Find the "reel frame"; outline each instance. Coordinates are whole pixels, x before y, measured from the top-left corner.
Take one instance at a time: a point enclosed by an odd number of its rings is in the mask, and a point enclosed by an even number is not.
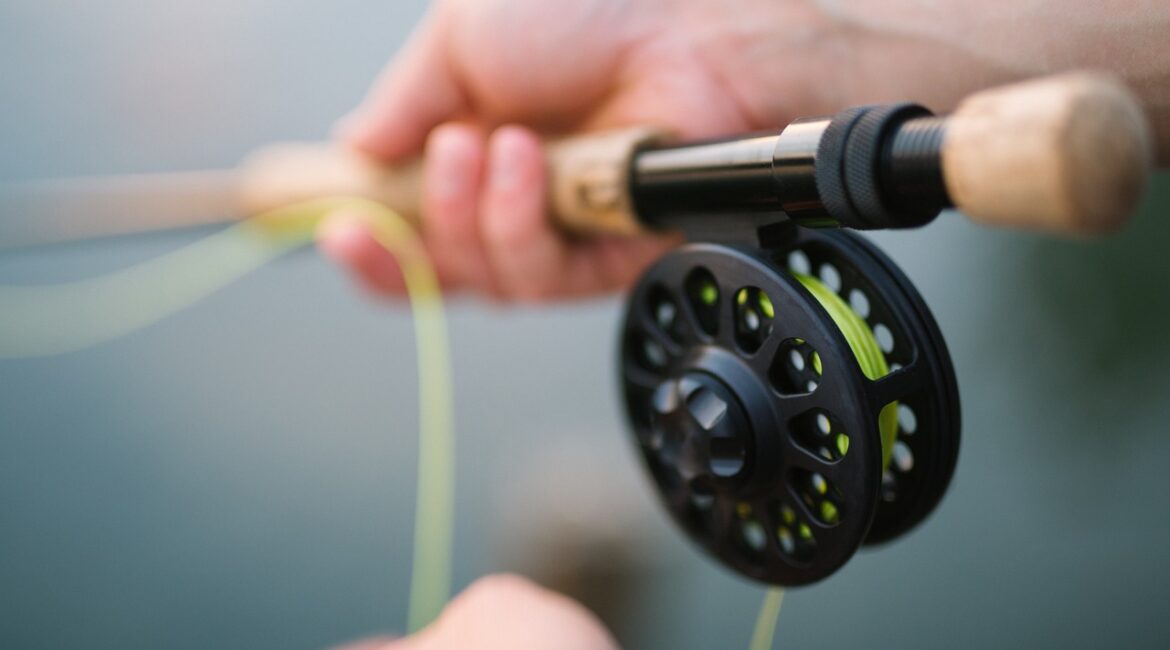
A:
[[[646,272],[630,295],[622,338],[622,373],[627,412],[637,445],[672,518],[700,547],[745,577],[788,587],[809,584],[835,573],[861,545],[887,542],[914,527],[936,507],[954,471],[959,435],[959,407],[953,368],[936,324],[909,280],[875,247],[851,232],[811,230],[784,223],[760,230],[759,247],[704,243],[687,245],[663,258]],[[794,273],[816,273],[867,322],[891,366],[889,374],[874,380],[867,378],[840,328]],[[893,457],[884,469],[879,414],[886,407],[899,409],[897,438],[884,454]]]

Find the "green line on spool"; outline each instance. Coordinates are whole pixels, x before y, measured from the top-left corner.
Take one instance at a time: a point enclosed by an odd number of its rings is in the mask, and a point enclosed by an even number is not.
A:
[[[794,277],[806,288],[826,311],[841,331],[856,359],[863,374],[870,380],[876,380],[889,374],[889,365],[869,326],[840,296],[817,279],[807,275],[793,273]],[[882,447],[882,469],[888,466],[897,433],[897,402],[891,402],[879,412],[878,423]],[[849,446],[848,437],[838,437],[836,444],[843,455]]]

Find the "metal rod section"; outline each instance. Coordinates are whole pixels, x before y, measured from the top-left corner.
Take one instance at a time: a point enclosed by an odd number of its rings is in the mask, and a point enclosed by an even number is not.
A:
[[[738,213],[761,213],[774,216],[782,216],[773,178],[773,154],[780,136],[775,134],[643,150],[635,157],[633,173],[633,200],[640,219],[650,225],[670,228],[672,217]]]
[[[782,210],[791,219],[807,226],[837,225],[825,208],[817,187],[815,178],[818,148],[825,131],[831,122],[830,118],[804,118],[793,122],[780,134],[773,156],[773,175],[776,193]]]
[[[943,178],[941,152],[946,121],[911,103],[850,109],[833,116],[796,120],[778,134],[754,135],[731,139],[645,149],[636,154],[631,169],[631,193],[638,218],[653,227],[703,231],[705,237],[723,230],[730,232],[788,220],[810,227],[894,228],[913,227],[926,223],[951,204]]]

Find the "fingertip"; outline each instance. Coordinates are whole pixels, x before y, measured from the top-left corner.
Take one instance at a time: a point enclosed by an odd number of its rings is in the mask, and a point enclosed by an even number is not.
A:
[[[539,137],[533,130],[520,126],[508,125],[499,128],[491,135],[489,161],[491,172],[491,189],[498,193],[514,193],[532,186],[541,179],[543,170],[543,152]]]
[[[319,224],[317,231],[318,247],[326,257],[348,269],[365,289],[376,294],[388,294],[402,291],[404,284],[401,270],[395,258],[376,241],[360,216],[349,213],[340,213],[329,216]]]
[[[369,235],[368,231],[358,218],[353,215],[342,213],[327,216],[316,228],[316,239],[320,250],[328,257],[336,262],[348,264],[358,257]]]
[[[539,137],[529,129],[517,126],[505,126],[496,130],[489,141],[487,206],[484,211],[485,227],[489,238],[497,241],[519,243],[552,227],[546,222],[545,207],[545,174],[544,155]]]
[[[423,174],[423,234],[439,274],[462,288],[475,288],[490,294],[494,289],[494,283],[481,238],[479,214],[484,182],[487,148],[486,138],[479,127],[465,123],[445,123],[432,131],[427,143]]]
[[[503,294],[509,297],[526,301],[537,301],[554,297],[562,286],[567,244],[548,219],[545,199],[547,182],[544,155],[539,137],[530,129],[506,125],[494,132],[489,143],[487,187],[481,211],[481,233],[497,280]]]
[[[428,198],[440,207],[454,203],[464,203],[474,200],[485,157],[483,138],[478,129],[470,125],[458,123],[447,123],[436,127],[431,133],[426,144],[425,179]]]
[[[376,160],[387,162],[399,161],[415,155],[421,149],[427,132],[391,124],[367,109],[360,108],[337,121],[332,130],[333,138],[348,147],[364,155]]]
[[[507,648],[590,648],[598,650],[617,649],[616,643],[600,621],[582,605],[563,595],[543,588],[525,579],[513,576],[494,575],[480,578],[452,601],[433,625],[414,638],[420,643],[417,647],[453,648],[476,647]]]

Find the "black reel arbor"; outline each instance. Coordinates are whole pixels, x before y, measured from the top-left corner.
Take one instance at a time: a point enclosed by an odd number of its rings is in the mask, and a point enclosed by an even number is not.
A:
[[[700,547],[742,575],[771,584],[794,586],[820,581],[840,568],[862,544],[875,544],[898,537],[924,519],[944,494],[955,466],[959,440],[959,404],[953,369],[944,342],[928,310],[911,283],[883,253],[859,236],[845,231],[808,229],[787,222],[770,228],[760,247],[703,243],[687,245],[663,258],[643,275],[629,299],[622,341],[622,377],[627,410],[638,448],[672,518]],[[882,372],[850,347],[866,336],[877,345],[888,372]],[[834,318],[844,310],[854,312],[849,335]],[[819,298],[810,290],[834,292],[839,299]]]

